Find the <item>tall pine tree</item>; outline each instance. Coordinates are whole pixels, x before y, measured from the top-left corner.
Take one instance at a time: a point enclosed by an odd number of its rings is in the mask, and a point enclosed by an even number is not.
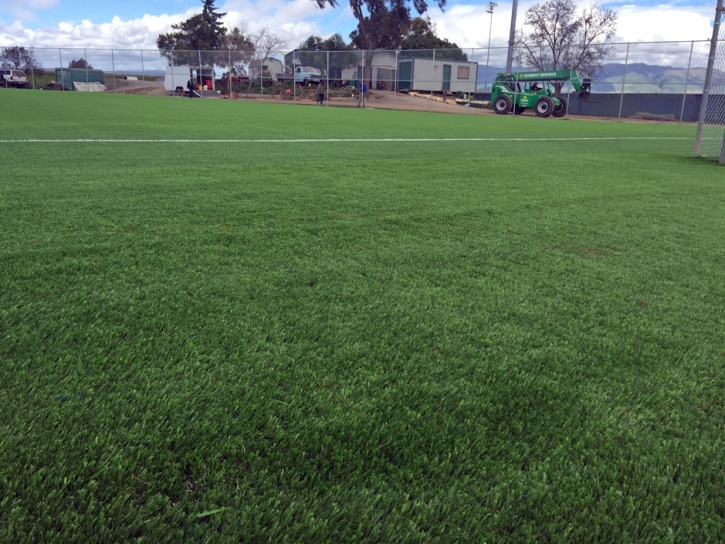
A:
[[[178,24],[172,25],[172,32],[158,35],[157,46],[161,53],[165,57],[173,64],[195,64],[194,51],[201,50],[214,50],[223,48],[225,44],[226,30],[221,21],[226,14],[218,12],[213,0],[202,0],[203,4],[202,12]]]

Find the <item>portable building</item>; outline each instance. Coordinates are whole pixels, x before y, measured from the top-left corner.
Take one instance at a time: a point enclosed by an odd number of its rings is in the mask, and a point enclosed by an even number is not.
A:
[[[56,77],[55,78],[57,83],[62,86],[63,90],[75,90],[74,82],[81,83],[97,83],[104,84],[104,73],[102,70],[88,69],[55,68]]]
[[[398,89],[406,89],[417,91],[450,92],[474,92],[477,78],[478,62],[456,61],[444,59],[438,60],[423,58],[403,58],[398,60],[397,82]]]

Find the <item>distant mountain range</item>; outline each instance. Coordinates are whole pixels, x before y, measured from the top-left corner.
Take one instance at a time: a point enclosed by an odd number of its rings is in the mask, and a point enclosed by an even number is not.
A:
[[[651,65],[643,63],[631,63],[626,66],[625,92],[636,93],[683,93],[687,72],[686,68]],[[603,71],[595,78],[592,88],[592,92],[620,92],[625,67],[624,63],[611,63],[603,65]],[[695,92],[702,92],[706,72],[706,68],[700,67],[691,67],[689,75],[687,89],[688,93]],[[478,72],[478,87],[482,89],[485,78],[486,65],[479,65]],[[495,78],[496,74],[506,70],[501,67],[489,66],[488,77],[489,83]]]

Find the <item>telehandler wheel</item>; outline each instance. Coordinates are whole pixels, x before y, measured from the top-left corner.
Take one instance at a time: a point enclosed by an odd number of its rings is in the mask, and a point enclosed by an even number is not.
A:
[[[537,116],[544,118],[548,117],[553,113],[554,107],[553,100],[547,96],[542,96],[537,102],[535,106],[535,111]]]
[[[563,97],[557,97],[561,105],[558,107],[555,106],[552,115],[559,118],[566,116],[568,101]]]
[[[504,115],[510,113],[512,109],[512,102],[510,98],[505,95],[500,95],[494,103],[494,110],[496,114]]]

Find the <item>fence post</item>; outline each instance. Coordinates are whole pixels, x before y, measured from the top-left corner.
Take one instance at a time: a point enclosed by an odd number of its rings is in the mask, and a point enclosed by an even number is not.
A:
[[[326,85],[326,107],[329,107],[330,84],[329,82],[330,60],[330,53],[331,52],[327,51],[327,65],[326,76],[327,80]]]
[[[293,101],[296,106],[296,69],[295,65],[296,57],[296,51],[293,51],[292,70],[292,82],[294,94],[293,95]]]
[[[623,77],[621,93],[620,98],[620,103],[618,117],[618,121],[621,120],[621,114],[623,102],[623,98],[625,85],[626,81],[626,73],[628,62],[628,57],[630,46],[629,42],[627,45],[627,49],[625,61]]]
[[[516,71],[515,79],[514,96],[511,113],[512,114],[512,118],[515,116],[516,112],[516,106],[518,90],[518,71]],[[512,66],[512,71],[513,69],[513,64]]]
[[[233,99],[232,74],[231,51],[230,49],[228,52],[228,79],[229,95],[229,99],[232,100]]]
[[[718,0],[714,23],[707,69],[698,121],[696,137],[693,156],[698,156],[699,154],[707,108],[714,64],[716,56],[721,19],[721,15],[723,10],[723,0]]]
[[[58,51],[59,51],[60,72],[60,76],[61,82],[60,80],[61,87],[61,91],[65,90],[64,87],[64,79],[65,79],[63,70],[63,66],[61,49],[59,47]]]
[[[84,51],[85,69],[86,81],[87,85],[89,83],[88,78],[88,71],[87,52],[85,48],[84,47]]]
[[[34,72],[34,57],[32,49],[31,51],[31,64],[30,62],[31,68],[31,73],[32,87],[35,91],[36,85],[35,87]]]
[[[199,84],[200,82],[200,90],[199,88],[200,97],[203,98],[203,77],[201,74],[201,68],[202,64],[201,55],[201,50],[197,50],[198,56],[199,66],[197,70],[197,79]],[[193,93],[193,88],[191,92]]]
[[[433,85],[433,81],[428,82],[431,86],[430,96],[429,103],[429,112],[433,112],[432,111]],[[432,61],[433,71],[435,74],[435,65],[436,49],[433,49],[433,54]]]
[[[470,114],[471,92],[470,87],[471,87],[470,78],[469,81],[469,88],[467,104],[467,114]],[[476,78],[473,79],[474,92],[475,92],[475,88],[477,77],[477,72],[476,74]],[[475,57],[474,48],[472,48],[471,57],[472,60]],[[470,73],[470,63],[469,66],[469,79],[471,74]]]
[[[565,115],[565,118],[569,119],[568,118],[570,100],[571,90],[573,86],[572,83],[572,78],[574,70],[574,60],[573,56],[571,61],[570,68],[570,74],[568,83],[567,104]],[[581,110],[580,113],[581,115]]]
[[[144,91],[144,95],[146,95],[146,90],[145,71],[143,55],[143,50],[140,51],[141,60],[143,87]]]
[[[359,103],[363,109],[365,106],[365,94],[363,91],[365,88],[365,49],[362,52],[362,72],[359,84],[360,86],[360,94]]]
[[[682,124],[687,93],[691,63],[693,53],[694,45],[694,40],[691,43],[690,55],[689,56],[687,72],[682,102],[680,119],[679,123]]]
[[[263,98],[263,59],[260,59],[260,98]]]
[[[397,95],[398,90],[397,89],[398,78],[399,62],[398,55],[399,57],[399,52],[400,51],[396,50],[396,56],[394,76],[394,111],[396,110]]]
[[[725,133],[724,131],[721,150],[719,158],[719,164],[725,164]]]
[[[111,49],[112,59],[112,72],[114,87],[114,91],[116,91],[116,83],[115,64],[114,51],[115,50]]]

